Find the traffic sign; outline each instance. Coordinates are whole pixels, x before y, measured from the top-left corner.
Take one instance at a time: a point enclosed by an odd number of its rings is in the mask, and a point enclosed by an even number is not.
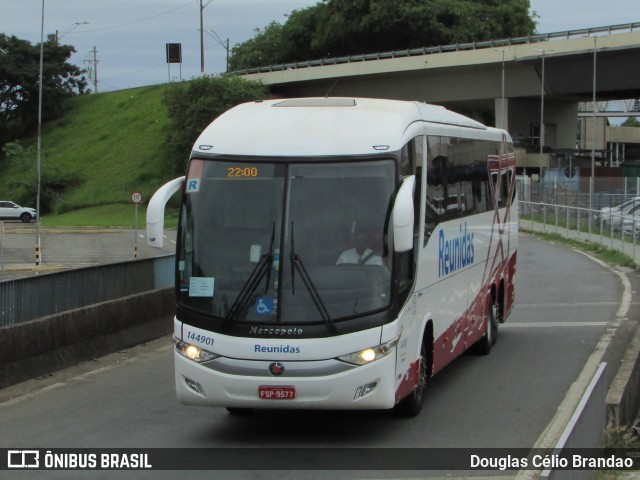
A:
[[[137,204],[141,203],[142,201],[142,194],[138,192],[135,192],[131,194],[131,199],[132,203]]]

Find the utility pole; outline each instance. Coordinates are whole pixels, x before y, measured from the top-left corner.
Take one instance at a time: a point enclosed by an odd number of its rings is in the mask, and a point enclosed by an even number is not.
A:
[[[40,247],[40,243],[41,201],[41,153],[42,149],[41,145],[42,131],[42,107],[43,85],[43,68],[44,30],[45,8],[45,0],[42,0],[42,12],[41,35],[39,63],[39,81],[37,133],[37,159],[36,172],[37,194],[36,206],[37,218],[36,228],[35,263],[37,268],[40,264],[41,260]]]
[[[553,52],[553,49],[535,49],[536,51],[541,52],[541,89],[540,124],[539,151],[539,181],[542,182],[543,162],[543,153],[545,137],[544,120],[544,115],[545,73],[545,54],[549,52]]]
[[[92,59],[83,61],[93,66],[90,67],[90,72],[92,72],[93,81],[94,87],[94,93],[98,93],[98,79],[97,66],[98,62],[97,55],[97,50],[95,46],[90,52],[92,55]]]
[[[508,130],[508,123],[506,117],[506,111],[505,104],[506,100],[505,95],[505,53],[508,51],[512,51],[512,49],[506,49],[493,49],[493,51],[500,52],[502,53],[502,60],[501,83],[501,121],[499,127],[504,130]],[[496,121],[496,126],[498,126],[497,123]]]
[[[97,57],[97,51],[95,46],[94,45],[93,51],[93,55],[94,75],[94,89],[95,93],[98,93],[98,79],[97,66],[98,62]]]
[[[200,0],[200,36],[201,58],[201,74],[205,74],[204,59],[204,36],[203,17],[203,13],[204,9],[210,4],[212,0],[208,0],[203,6],[203,0]]]
[[[589,208],[593,210],[593,201],[595,182],[595,149],[596,105],[596,89],[597,85],[596,81],[597,75],[597,37],[593,36],[593,72],[592,79],[593,83],[592,88],[592,122],[591,141],[592,145],[591,154],[591,174],[589,204]],[[592,212],[590,210],[589,214],[591,219]]]
[[[204,31],[211,36],[214,40],[226,50],[226,66],[225,73],[228,73],[229,67],[229,38],[226,39],[226,42],[222,40],[219,36],[215,31],[211,29],[208,29]]]

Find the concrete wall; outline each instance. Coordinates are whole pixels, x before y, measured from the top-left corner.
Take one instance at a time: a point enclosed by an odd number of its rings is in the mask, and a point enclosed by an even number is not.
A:
[[[79,362],[126,348],[169,334],[173,329],[173,317],[175,313],[175,302],[174,287],[137,294],[64,312],[15,325],[0,327],[0,389],[16,383],[64,368]]]
[[[609,428],[614,431],[620,431],[632,424],[639,413],[640,405],[640,328],[637,328],[632,340],[623,358],[617,374],[609,390],[607,398],[607,423]]]

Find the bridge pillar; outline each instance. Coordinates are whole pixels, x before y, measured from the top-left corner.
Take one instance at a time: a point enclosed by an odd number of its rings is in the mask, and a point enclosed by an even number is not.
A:
[[[545,98],[544,111],[545,138],[542,145],[553,148],[572,149],[576,148],[578,103],[574,102],[547,100]],[[539,98],[512,98],[507,100],[505,111],[507,119],[508,131],[513,137],[525,140],[529,139],[539,146],[539,142],[541,102]],[[501,100],[496,98],[496,124],[500,126],[501,110]]]

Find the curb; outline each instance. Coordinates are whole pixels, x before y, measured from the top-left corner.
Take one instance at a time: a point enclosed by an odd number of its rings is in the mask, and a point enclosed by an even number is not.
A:
[[[607,428],[616,431],[625,429],[633,423],[640,409],[640,328],[636,327],[635,333],[626,351],[616,375],[609,389],[606,401],[607,407]]]
[[[609,385],[606,401],[606,433],[611,433],[625,429],[632,425],[640,409],[640,326],[637,321],[631,318],[637,318],[637,312],[619,311],[617,315],[617,319],[608,329],[606,345],[599,345],[596,350],[601,350],[600,358],[605,357],[613,371],[614,379]],[[619,359],[615,357],[607,359],[609,353],[609,347],[614,341],[624,344],[624,352]],[[618,269],[611,267],[586,252],[581,252],[594,261],[614,271],[620,278],[623,283],[629,283],[627,276]],[[532,223],[530,228],[521,228],[520,231],[526,233],[541,233],[540,224]],[[586,241],[569,235],[563,235],[564,232],[548,232],[558,234],[564,237],[580,241]],[[627,284],[624,290],[637,290],[638,286]],[[631,298],[627,298],[629,309],[632,305]],[[632,312],[636,317],[630,317]]]

